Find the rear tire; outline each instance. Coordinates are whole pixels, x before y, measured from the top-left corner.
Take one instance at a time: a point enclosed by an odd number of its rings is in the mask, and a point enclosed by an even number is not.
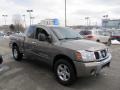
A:
[[[19,61],[21,61],[23,57],[23,56],[22,52],[21,54],[18,47],[17,46],[13,46],[12,48],[12,52],[14,60]]]
[[[57,81],[61,84],[66,86],[71,85],[75,82],[76,78],[76,76],[74,68],[72,64],[66,60],[62,59],[61,59],[57,61],[56,62],[54,66],[54,73]]]
[[[96,42],[100,42],[99,38],[97,41],[96,39]]]

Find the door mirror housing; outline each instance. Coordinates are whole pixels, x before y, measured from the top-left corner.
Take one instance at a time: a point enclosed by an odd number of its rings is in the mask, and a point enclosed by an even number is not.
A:
[[[48,42],[51,43],[52,43],[52,38],[50,34],[47,39]]]
[[[41,41],[49,41],[47,42],[52,43],[52,38],[49,34],[49,36],[44,35],[46,34],[39,33],[38,36],[38,40]]]

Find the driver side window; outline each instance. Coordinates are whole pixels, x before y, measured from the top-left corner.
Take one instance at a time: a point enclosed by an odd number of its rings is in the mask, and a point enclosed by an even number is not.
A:
[[[48,33],[43,29],[41,28],[36,28],[35,40],[36,38],[38,40],[39,38],[39,34],[44,34],[46,37],[47,40]]]

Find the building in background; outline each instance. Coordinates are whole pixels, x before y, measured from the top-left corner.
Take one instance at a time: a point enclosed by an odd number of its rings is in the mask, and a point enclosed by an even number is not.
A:
[[[102,27],[94,25],[89,26],[83,25],[77,25],[75,26],[67,26],[74,29],[75,30],[87,30],[96,29],[100,29]]]
[[[102,22],[102,27],[105,29],[120,29],[120,19],[112,19],[114,20],[108,19],[103,19]]]
[[[55,18],[56,19],[50,19],[40,20],[42,21],[38,24],[43,25],[59,25],[59,20]]]

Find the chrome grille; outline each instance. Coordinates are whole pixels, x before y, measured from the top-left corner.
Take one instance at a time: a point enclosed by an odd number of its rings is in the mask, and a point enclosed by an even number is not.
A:
[[[95,56],[96,59],[100,59],[100,57],[99,52],[94,52]]]
[[[107,54],[106,50],[102,50],[101,53],[102,58],[105,58]]]
[[[107,50],[105,49],[103,50],[94,52],[94,53],[96,60],[99,60],[103,59],[107,57]]]

